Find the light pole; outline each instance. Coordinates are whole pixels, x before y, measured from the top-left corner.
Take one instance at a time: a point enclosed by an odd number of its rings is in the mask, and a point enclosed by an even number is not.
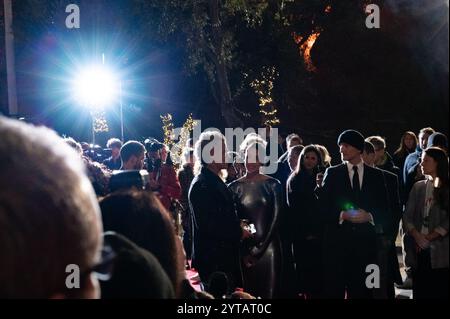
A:
[[[123,104],[122,85],[122,81],[120,81],[119,86],[119,91],[120,97],[119,95],[120,103],[120,117],[121,135],[121,140],[123,144],[124,142],[124,128],[123,111]]]
[[[7,80],[8,107],[9,115],[12,116],[17,116],[19,113],[18,108],[16,86],[15,66],[14,43],[13,19],[12,4],[12,0],[4,0],[4,7],[5,41],[5,48]]]

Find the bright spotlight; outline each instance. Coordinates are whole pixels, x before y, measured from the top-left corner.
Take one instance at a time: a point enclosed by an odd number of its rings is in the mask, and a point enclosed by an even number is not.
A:
[[[76,77],[73,84],[73,96],[75,100],[83,105],[91,108],[104,107],[115,101],[119,93],[119,81],[112,71],[107,68],[103,65],[94,65],[81,70],[80,72]]]

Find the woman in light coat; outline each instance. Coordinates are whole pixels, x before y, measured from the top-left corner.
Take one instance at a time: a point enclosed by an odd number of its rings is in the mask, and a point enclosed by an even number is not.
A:
[[[446,152],[439,148],[431,147],[423,151],[421,164],[422,173],[427,176],[427,179],[416,183],[411,191],[404,216],[404,223],[407,230],[414,240],[416,245],[413,267],[413,299],[434,298],[448,298],[449,266],[449,213],[448,158]]]

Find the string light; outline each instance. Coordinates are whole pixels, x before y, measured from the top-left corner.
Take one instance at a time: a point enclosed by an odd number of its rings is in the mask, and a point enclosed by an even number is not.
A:
[[[258,96],[260,109],[259,111],[263,116],[263,124],[267,127],[271,127],[279,124],[280,122],[276,115],[278,111],[275,107],[274,103],[273,96],[274,81],[279,75],[275,67],[264,67],[261,76],[262,79],[256,79],[251,82],[250,85]]]
[[[171,114],[167,114],[165,115],[161,115],[160,117],[163,123],[164,142],[164,144],[168,146],[169,148],[172,146],[173,142],[173,134],[174,126],[172,120],[172,116]]]
[[[91,110],[91,114],[93,121],[93,129],[95,133],[104,132],[108,132],[109,130],[108,124],[106,118],[105,111],[101,109],[96,109],[98,110]]]
[[[161,117],[163,124],[164,142],[169,148],[171,152],[171,158],[173,162],[176,169],[180,167],[184,148],[187,142],[190,137],[190,135],[197,123],[192,117],[192,114],[190,114],[184,123],[181,129],[180,136],[178,143],[175,143],[174,138],[174,130],[173,119],[171,114],[167,114]]]

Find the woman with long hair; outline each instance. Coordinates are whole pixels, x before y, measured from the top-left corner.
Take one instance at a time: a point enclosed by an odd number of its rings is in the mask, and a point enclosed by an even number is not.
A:
[[[317,199],[315,195],[316,181],[317,175],[323,173],[324,166],[320,149],[315,145],[308,145],[303,150],[298,160],[297,168],[292,173],[287,182],[287,197],[289,209],[290,223],[292,228],[294,257],[295,258],[299,292],[308,298],[317,298],[320,292],[321,239],[321,230],[318,215],[318,210]]]
[[[425,149],[422,155],[421,167],[422,173],[426,176],[425,180],[416,182],[411,190],[404,217],[405,228],[415,241],[416,247],[413,266],[413,295],[414,299],[435,298],[448,298],[449,264],[449,238],[448,234],[449,224],[449,168],[448,158],[444,150],[435,147]]]
[[[245,160],[246,174],[229,185],[237,210],[238,216],[241,220],[245,220],[250,225],[254,224],[253,237],[243,240],[243,260],[242,264],[244,290],[255,296],[266,298],[273,298],[279,295],[280,283],[280,278],[282,266],[282,250],[281,243],[278,233],[278,225],[280,213],[282,206],[282,187],[279,181],[275,179],[260,173],[260,169],[263,165],[266,153],[265,145],[257,138],[252,142],[248,143],[245,150]]]
[[[411,131],[407,131],[402,135],[401,139],[400,144],[398,148],[394,153],[393,156],[394,164],[402,170],[407,156],[416,150],[418,143],[418,139],[415,133]]]

